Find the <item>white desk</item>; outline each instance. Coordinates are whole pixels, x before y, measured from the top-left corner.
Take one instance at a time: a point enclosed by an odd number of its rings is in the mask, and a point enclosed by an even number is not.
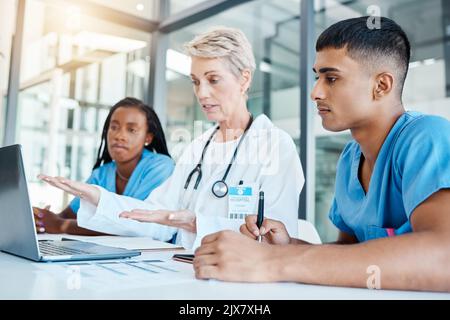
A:
[[[255,299],[266,300],[313,299],[350,299],[354,300],[363,299],[450,299],[450,294],[444,293],[412,292],[359,289],[336,287],[315,286],[290,283],[253,284],[241,283],[230,283],[214,281],[195,280],[192,265],[179,262],[179,268],[192,279],[178,284],[157,285],[146,285],[144,282],[140,288],[126,289],[120,289],[120,280],[117,281],[115,290],[97,292],[82,287],[76,290],[68,289],[66,282],[52,277],[42,272],[35,272],[42,269],[42,263],[38,263],[0,252],[0,299],[170,299],[191,300],[200,299],[209,300],[213,299],[224,300],[251,300]],[[163,255],[171,256],[172,252],[144,253],[143,257],[151,259],[155,257],[159,258]]]

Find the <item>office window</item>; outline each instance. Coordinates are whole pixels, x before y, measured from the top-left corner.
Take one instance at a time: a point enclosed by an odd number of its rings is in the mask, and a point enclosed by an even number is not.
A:
[[[199,134],[199,130],[194,130],[193,123],[197,120],[205,120],[202,112],[196,101],[190,78],[190,60],[183,52],[183,44],[212,26],[222,25],[241,29],[247,36],[253,47],[257,68],[254,75],[248,103],[249,108],[255,117],[264,112],[273,120],[275,124],[289,133],[298,144],[299,133],[299,99],[300,95],[299,80],[299,1],[287,1],[261,0],[243,4],[206,19],[170,34],[167,61],[166,79],[167,83],[167,130],[172,154],[177,157],[184,147],[195,134]]]
[[[450,120],[450,42],[447,38],[450,34],[450,6],[449,1],[435,0],[426,1],[414,0],[399,0],[395,1],[381,0],[363,0],[345,3],[345,1],[321,2],[325,5],[316,6],[315,22],[317,30],[317,36],[326,28],[336,22],[344,19],[366,15],[369,6],[377,6],[380,11],[381,15],[394,19],[407,33],[412,45],[412,57],[408,77],[405,84],[403,100],[406,109],[421,111],[425,113],[440,115]],[[319,115],[315,121],[316,134],[316,210],[315,223],[323,241],[332,241],[336,240],[337,230],[328,219],[328,213],[334,192],[334,180],[337,159],[344,146],[351,138],[350,133],[346,132],[335,134],[323,130]]]
[[[9,77],[12,37],[15,31],[16,18],[17,14],[17,1],[0,1],[0,10],[2,18],[0,20],[0,96],[0,141],[3,141],[6,103]]]
[[[149,68],[150,34],[120,25],[120,21],[107,21],[86,13],[70,1],[45,1],[29,0],[26,7],[19,96],[17,141],[23,145],[25,164],[30,184],[33,205],[51,204],[55,210],[63,208],[70,199],[64,194],[37,181],[35,176],[40,172],[63,176],[82,181],[89,177],[94,163],[104,121],[111,106],[126,95],[144,99],[147,94]],[[111,7],[116,3],[107,1]]]
[[[84,0],[84,1],[99,5],[119,11],[129,14],[146,19],[154,19],[155,10],[157,5],[160,0],[112,0]],[[161,0],[166,1],[168,0]]]
[[[169,7],[170,5],[170,14],[174,14],[179,13],[179,12],[194,6],[198,4],[207,1],[205,0],[192,0],[188,1],[184,0],[169,0],[170,2]]]

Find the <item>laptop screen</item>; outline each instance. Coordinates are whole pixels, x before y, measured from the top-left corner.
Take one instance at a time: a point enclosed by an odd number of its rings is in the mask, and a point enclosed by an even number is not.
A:
[[[29,198],[26,178],[22,159],[21,148],[19,144],[0,148],[0,250],[37,261],[40,260],[34,218]]]

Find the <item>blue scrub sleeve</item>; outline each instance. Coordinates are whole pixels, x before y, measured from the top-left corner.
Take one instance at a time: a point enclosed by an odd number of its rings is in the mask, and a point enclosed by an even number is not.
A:
[[[332,222],[339,230],[344,232],[350,235],[355,235],[354,231],[349,227],[347,225],[343,220],[338,208],[336,198],[333,198],[333,202],[331,208],[329,212],[329,218]]]
[[[450,122],[445,119],[438,117],[425,117],[412,124],[402,133],[403,139],[399,138],[400,146],[396,164],[396,173],[402,177],[401,188],[402,186],[402,195],[406,213],[409,219],[415,208],[437,191],[443,189],[450,188]]]

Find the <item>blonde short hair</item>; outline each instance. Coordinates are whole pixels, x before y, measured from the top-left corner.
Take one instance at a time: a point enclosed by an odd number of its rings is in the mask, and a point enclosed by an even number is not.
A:
[[[224,58],[229,64],[231,71],[235,76],[240,77],[243,70],[248,69],[252,75],[256,67],[254,56],[250,42],[242,31],[238,29],[226,27],[214,27],[214,28],[204,33],[197,36],[189,42],[185,43],[184,47],[187,54],[191,56],[205,58]]]

